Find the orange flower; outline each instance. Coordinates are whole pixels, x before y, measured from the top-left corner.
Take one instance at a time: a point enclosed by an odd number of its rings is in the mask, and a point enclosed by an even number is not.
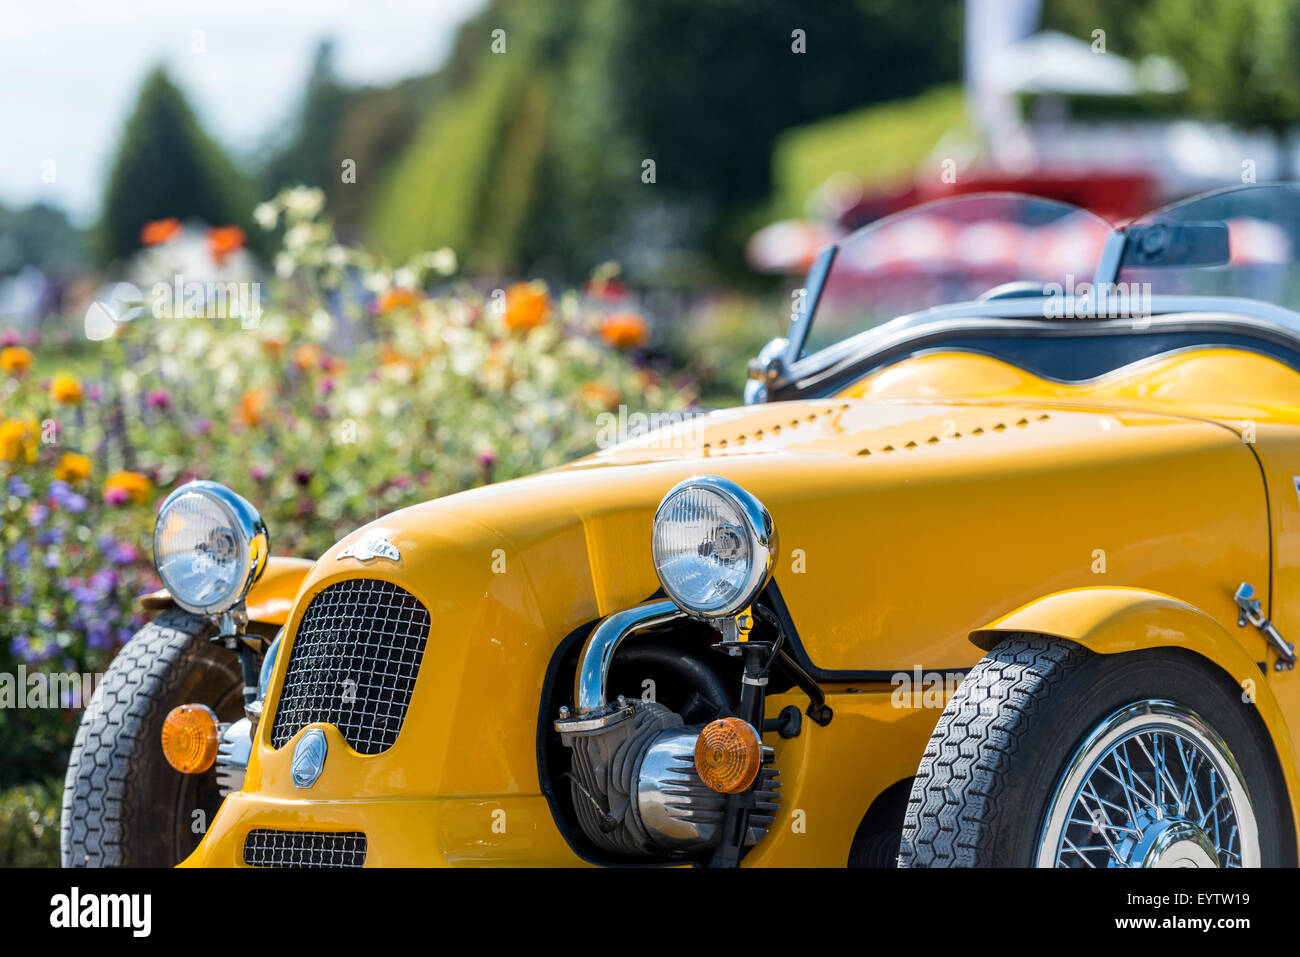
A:
[[[581,396],[584,402],[606,408],[612,408],[619,404],[621,396],[619,390],[609,384],[599,381],[592,381],[584,384],[581,390]]]
[[[239,226],[222,226],[210,228],[207,233],[207,239],[210,255],[219,264],[223,263],[228,256],[244,246],[245,242],[245,233]]]
[[[264,421],[267,402],[269,397],[267,391],[261,388],[250,388],[243,393],[239,405],[238,417],[248,425],[258,426]]]
[[[618,313],[607,316],[602,322],[600,332],[602,337],[607,344],[616,349],[628,349],[643,347],[648,340],[648,327],[645,319],[638,313]]]
[[[551,301],[544,284],[538,282],[513,284],[506,290],[505,323],[511,331],[525,332],[542,324],[547,318],[551,310]]]
[[[71,483],[77,483],[88,479],[91,473],[91,462],[88,457],[74,452],[65,452],[56,466],[54,474],[56,479]]]
[[[27,372],[31,366],[33,358],[32,353],[24,347],[18,346],[12,346],[0,350],[0,371],[9,374],[19,376]]]
[[[34,463],[37,458],[37,426],[34,420],[22,420],[11,417],[0,424],[0,462],[17,462],[24,459],[28,464]]]
[[[146,222],[141,231],[141,241],[144,246],[151,246],[166,243],[177,236],[181,230],[181,223],[176,217],[170,217],[158,220]]]
[[[53,377],[50,383],[50,394],[57,402],[74,405],[81,403],[83,396],[81,382],[73,375],[61,374]]]
[[[272,334],[265,337],[262,341],[262,345],[269,355],[273,357],[277,357],[283,352],[287,345],[287,340],[280,336]]]
[[[419,294],[413,290],[400,287],[389,287],[378,299],[376,305],[376,311],[381,314],[386,314],[396,309],[406,307],[414,307],[420,300]]]
[[[104,501],[110,504],[124,504],[128,503],[140,505],[148,504],[152,498],[153,486],[148,477],[134,471],[120,471],[110,476],[104,483],[103,492]]]
[[[314,344],[306,343],[295,348],[293,354],[293,363],[300,370],[306,370],[320,365],[323,353],[320,347]]]

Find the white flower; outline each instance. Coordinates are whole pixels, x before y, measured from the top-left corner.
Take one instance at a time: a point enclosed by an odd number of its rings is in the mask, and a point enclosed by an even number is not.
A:
[[[265,230],[269,230],[274,229],[278,221],[279,213],[277,208],[273,203],[267,202],[263,202],[256,207],[253,214],[255,220],[259,226]]]
[[[296,218],[307,219],[315,218],[321,211],[324,205],[324,192],[318,188],[296,187],[282,194],[286,212]]]
[[[448,246],[425,254],[424,261],[425,266],[444,276],[450,275],[457,270],[457,258],[454,250]]]

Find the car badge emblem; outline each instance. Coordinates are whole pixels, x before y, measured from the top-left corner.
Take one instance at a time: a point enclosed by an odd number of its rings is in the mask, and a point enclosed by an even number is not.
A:
[[[383,558],[396,562],[400,560],[400,553],[396,546],[389,542],[383,532],[375,532],[342,550],[338,556],[339,560],[350,557],[365,562],[378,558]]]
[[[328,749],[324,733],[319,729],[310,729],[304,734],[295,747],[291,765],[291,774],[294,785],[299,788],[311,788],[322,773]]]

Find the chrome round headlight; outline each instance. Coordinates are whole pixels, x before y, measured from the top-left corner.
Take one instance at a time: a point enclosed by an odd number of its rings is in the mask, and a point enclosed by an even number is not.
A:
[[[207,481],[193,481],[177,489],[167,497],[160,508],[154,532],[155,566],[164,586],[180,607],[204,615],[220,614],[237,605],[264,570],[269,552],[269,535],[256,509],[240,496],[220,484]]]
[[[656,572],[666,594],[688,614],[703,618],[725,618],[743,610],[753,602],[769,580],[777,549],[777,539],[771,516],[760,502],[736,483],[717,476],[696,476],[679,483],[662,500],[655,515],[652,537],[652,554]]]

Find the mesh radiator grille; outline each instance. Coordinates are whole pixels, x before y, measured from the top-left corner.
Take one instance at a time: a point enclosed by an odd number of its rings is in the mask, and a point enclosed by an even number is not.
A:
[[[258,867],[360,868],[364,865],[367,852],[367,838],[363,832],[332,832],[255,829],[247,835],[244,846],[244,860],[247,865]]]
[[[423,656],[430,627],[430,616],[424,605],[409,592],[383,579],[348,579],[325,588],[312,599],[297,628],[271,732],[272,745],[279,749],[304,726],[317,721],[334,725],[353,749],[365,755],[386,751],[395,742],[403,724]]]

